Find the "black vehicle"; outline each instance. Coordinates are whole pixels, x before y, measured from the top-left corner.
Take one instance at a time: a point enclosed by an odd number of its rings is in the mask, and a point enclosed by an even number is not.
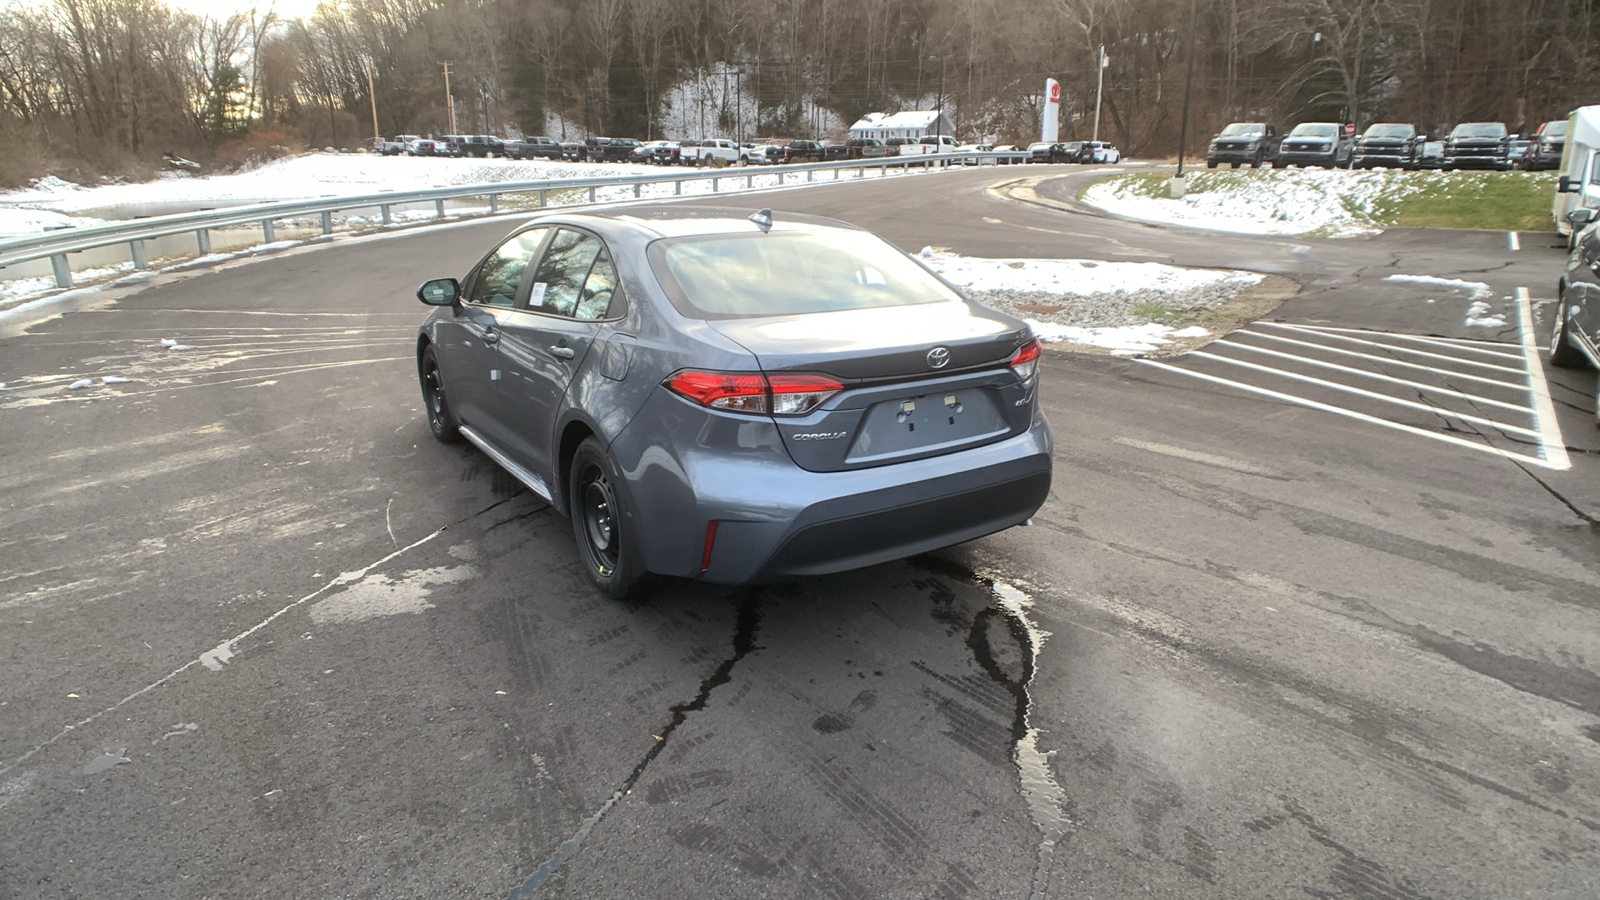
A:
[[[1220,163],[1228,163],[1237,169],[1242,162],[1258,169],[1264,162],[1271,162],[1276,158],[1281,138],[1272,124],[1243,122],[1230,124],[1209,141],[1206,158],[1207,168],[1214,168]]]
[[[463,145],[466,139],[465,135],[444,135],[434,140],[435,147],[433,155],[440,156],[461,157],[463,153]]]
[[[591,137],[586,142],[589,162],[628,162],[634,150],[641,146],[641,142],[627,138]]]
[[[458,143],[458,155],[476,158],[499,157],[504,157],[506,153],[504,143],[500,138],[490,135],[463,135]]]
[[[1600,366],[1600,230],[1594,209],[1578,208],[1567,214],[1575,234],[1568,267],[1558,283],[1559,302],[1553,312],[1552,331],[1548,350],[1550,363],[1561,367]],[[1597,396],[1597,424],[1600,424],[1600,396]]]
[[[1529,170],[1553,170],[1559,168],[1561,157],[1564,149],[1568,126],[1568,120],[1556,120],[1543,123],[1533,137],[1533,143],[1523,161],[1523,168]]]
[[[1504,124],[1496,122],[1460,123],[1453,130],[1445,142],[1445,168],[1451,169],[1468,168],[1480,168],[1504,171],[1512,168],[1509,153],[1510,136]]]
[[[1328,168],[1348,168],[1352,163],[1353,142],[1341,124],[1324,122],[1320,123],[1301,123],[1284,137],[1273,163],[1273,167],[1304,166],[1318,166]]]
[[[1079,141],[1072,141],[1055,145],[1055,155],[1052,161],[1056,162],[1080,164],[1088,164],[1093,162],[1093,147],[1089,142]]]
[[[1413,168],[1420,170],[1437,170],[1444,168],[1444,141],[1424,141],[1418,148]]]
[[[791,140],[784,151],[784,162],[822,162],[826,157],[823,145],[819,142],[811,140]]]
[[[822,145],[824,161],[833,161],[844,160],[850,158],[850,148],[847,143],[829,142]]]
[[[562,159],[568,161],[585,161],[588,157],[588,150],[586,142],[576,141],[564,141],[559,144]]]
[[[889,151],[883,140],[872,138],[856,138],[846,140],[847,158],[857,159],[864,158],[881,158],[889,155]]]
[[[1401,123],[1379,123],[1371,126],[1356,140],[1351,159],[1351,167],[1360,169],[1378,167],[1408,169],[1417,169],[1417,156],[1427,136],[1418,134],[1413,125]]]
[[[537,136],[524,139],[504,142],[505,157],[515,159],[531,159],[540,158],[558,160],[563,158],[562,146],[555,139],[545,136]]]

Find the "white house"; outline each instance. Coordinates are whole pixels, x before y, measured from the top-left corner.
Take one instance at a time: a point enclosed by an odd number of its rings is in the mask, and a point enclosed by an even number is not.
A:
[[[954,127],[949,117],[939,110],[905,111],[893,114],[875,112],[866,114],[849,128],[849,138],[874,138],[882,140],[893,138],[903,138],[917,140],[925,136],[954,134]]]

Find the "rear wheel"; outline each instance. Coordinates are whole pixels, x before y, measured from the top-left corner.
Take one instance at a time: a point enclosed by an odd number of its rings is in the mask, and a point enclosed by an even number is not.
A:
[[[1587,361],[1582,353],[1571,344],[1568,335],[1568,322],[1563,310],[1557,305],[1549,350],[1549,359],[1552,365],[1559,367],[1570,368],[1582,366]]]
[[[591,582],[601,593],[614,600],[623,599],[642,573],[619,498],[620,477],[614,464],[596,439],[590,436],[580,444],[573,457],[569,485],[569,507],[580,560]]]
[[[424,404],[430,430],[436,439],[445,443],[456,443],[462,440],[459,430],[459,423],[449,406],[433,347],[429,346],[424,350],[419,363],[419,373]]]

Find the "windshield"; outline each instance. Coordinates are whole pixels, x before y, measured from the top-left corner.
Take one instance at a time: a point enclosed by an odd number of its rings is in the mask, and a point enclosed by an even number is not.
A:
[[[1413,126],[1402,124],[1378,124],[1372,126],[1365,132],[1364,136],[1370,138],[1403,138],[1412,136],[1414,132]]]
[[[1265,133],[1265,125],[1258,123],[1235,123],[1227,126],[1222,130],[1221,135],[1230,137],[1259,135]]]
[[[1504,125],[1500,123],[1465,123],[1455,127],[1451,134],[1451,138],[1498,138],[1506,136],[1507,131]]]
[[[1547,138],[1563,138],[1567,135],[1568,123],[1566,120],[1560,120],[1547,123],[1541,131],[1541,136]]]
[[[1295,127],[1290,135],[1296,137],[1337,137],[1340,127],[1334,124],[1314,123],[1303,123]]]
[[[672,302],[683,314],[701,318],[737,318],[775,316],[958,301],[960,296],[896,248],[870,234],[853,232],[792,233],[701,236],[655,243],[649,253],[652,266]]]

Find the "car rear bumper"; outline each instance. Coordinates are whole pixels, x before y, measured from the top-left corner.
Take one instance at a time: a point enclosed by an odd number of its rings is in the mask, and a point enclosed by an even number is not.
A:
[[[681,417],[675,432],[619,436],[612,449],[626,480],[628,514],[646,570],[732,585],[844,571],[882,563],[968,541],[1026,522],[1042,505],[1049,494],[1052,466],[1050,430],[1042,414],[1035,414],[1030,429],[1004,440],[963,451],[902,463],[838,472],[810,472],[793,464],[772,422],[718,416],[697,426]],[[711,522],[717,523],[706,555]],[[730,435],[737,450],[725,449]]]

